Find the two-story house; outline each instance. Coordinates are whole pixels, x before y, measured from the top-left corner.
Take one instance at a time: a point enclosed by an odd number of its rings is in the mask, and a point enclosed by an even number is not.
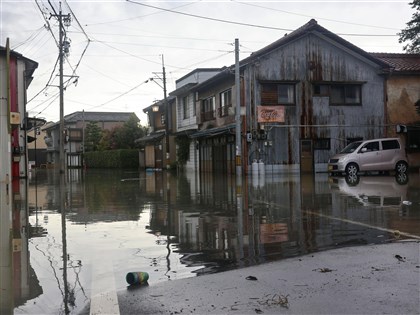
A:
[[[83,167],[83,161],[82,156],[84,151],[85,129],[88,123],[93,122],[102,130],[111,130],[116,127],[123,125],[134,115],[138,122],[139,120],[135,113],[117,112],[95,112],[80,111],[64,116],[65,134],[65,139],[64,149],[66,157],[65,159],[67,167]],[[59,132],[60,122],[49,124],[42,129],[46,134],[44,139],[47,146],[47,164],[51,167],[59,163]]]
[[[241,143],[243,160],[242,165],[245,172],[249,171],[251,163],[255,160],[264,162],[266,172],[297,171],[312,172],[316,169],[324,170],[329,157],[350,142],[359,139],[381,137],[385,135],[385,101],[384,84],[389,68],[387,64],[322,27],[314,19],[302,27],[259,50],[240,62]],[[193,88],[200,113],[198,122],[199,130],[190,137],[198,142],[200,161],[200,170],[204,172],[220,171],[233,173],[235,169],[235,112],[234,73],[231,67]]]
[[[197,99],[198,93],[194,90],[196,86],[203,82],[204,82],[218,74],[223,69],[209,68],[199,68],[194,70],[177,80],[176,81],[176,89],[169,94],[176,97],[176,136],[178,159],[183,159],[183,167],[188,170],[195,170],[199,169],[198,148],[196,142],[189,137],[198,130],[198,123],[201,117],[196,113],[200,113],[200,109],[197,110]]]
[[[143,147],[140,153],[139,159],[141,168],[154,169],[167,169],[176,163],[176,148],[174,132],[174,126],[176,126],[175,103],[175,96],[169,96],[165,99],[161,100],[143,109],[143,112],[147,114],[149,128],[148,135],[134,141]]]

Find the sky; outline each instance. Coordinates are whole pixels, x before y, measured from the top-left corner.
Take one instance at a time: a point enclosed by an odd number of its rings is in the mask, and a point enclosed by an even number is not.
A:
[[[77,111],[134,112],[139,118],[142,125],[147,125],[147,118],[143,109],[164,98],[163,85],[163,65],[165,69],[167,93],[175,90],[175,81],[197,68],[219,68],[232,65],[235,61],[234,46],[235,39],[239,40],[240,60],[246,58],[253,52],[266,46],[303,25],[313,18],[323,27],[368,52],[403,53],[403,44],[399,44],[397,33],[404,29],[414,12],[408,1],[298,1],[194,0],[184,1],[87,0],[0,0],[0,46],[5,46],[8,37],[12,49],[39,64],[27,93],[28,99],[27,110],[30,116],[57,122],[60,117],[59,105],[58,28],[57,16],[61,6],[62,15],[71,15],[71,23],[66,29],[66,39],[71,44],[64,63],[64,115]]]

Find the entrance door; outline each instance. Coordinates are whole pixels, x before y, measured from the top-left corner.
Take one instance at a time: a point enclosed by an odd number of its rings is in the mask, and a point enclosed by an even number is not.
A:
[[[312,140],[308,139],[304,139],[300,141],[300,169],[302,173],[313,173],[314,171],[314,162],[313,145]]]

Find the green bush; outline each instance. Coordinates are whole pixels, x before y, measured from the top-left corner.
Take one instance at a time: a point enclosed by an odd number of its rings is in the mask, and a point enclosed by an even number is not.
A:
[[[84,156],[84,162],[86,167],[91,168],[118,168],[122,169],[127,168],[139,168],[139,151],[132,149],[122,149],[120,150],[114,150],[100,151],[86,152]]]

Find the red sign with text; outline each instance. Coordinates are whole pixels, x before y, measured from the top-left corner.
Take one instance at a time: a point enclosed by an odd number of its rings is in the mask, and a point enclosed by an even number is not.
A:
[[[285,121],[284,114],[284,106],[257,106],[257,110],[258,120],[259,123],[280,122],[280,123]]]

